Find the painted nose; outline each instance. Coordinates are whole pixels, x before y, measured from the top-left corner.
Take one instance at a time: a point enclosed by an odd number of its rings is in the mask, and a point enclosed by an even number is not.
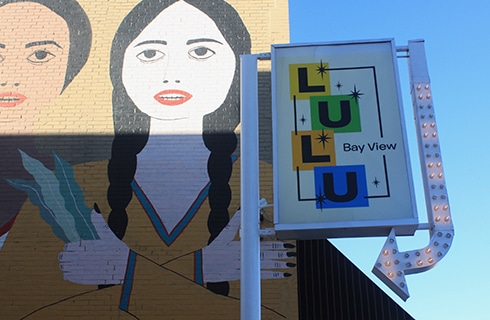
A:
[[[168,81],[170,80],[165,79],[164,81],[163,79],[163,83],[165,83],[165,84],[170,82]],[[173,81],[176,83],[180,83],[181,81],[177,79]]]

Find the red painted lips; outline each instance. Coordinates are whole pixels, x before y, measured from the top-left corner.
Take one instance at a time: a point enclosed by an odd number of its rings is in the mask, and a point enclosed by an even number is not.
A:
[[[20,104],[24,102],[27,98],[27,97],[19,93],[11,92],[2,92],[4,93],[0,93],[0,107],[9,108],[15,107]]]
[[[155,95],[154,98],[156,100],[160,103],[164,105],[171,106],[176,106],[184,103],[193,97],[192,96],[191,94],[187,92],[179,90],[163,90]]]

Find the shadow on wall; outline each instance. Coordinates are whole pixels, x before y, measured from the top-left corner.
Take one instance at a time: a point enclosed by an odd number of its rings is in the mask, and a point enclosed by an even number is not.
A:
[[[53,157],[53,151],[72,165],[83,163],[109,159],[110,155],[110,149],[113,137],[96,135],[90,136],[37,136],[22,135],[18,136],[0,136],[0,149],[4,155],[3,159],[0,163],[0,203],[2,203],[0,210],[0,236],[11,227],[12,219],[19,211],[21,207],[26,200],[26,193],[15,189],[10,186],[5,179],[15,179],[32,180],[32,177],[24,168],[19,150],[21,150],[34,158],[39,160],[48,168],[54,170]]]

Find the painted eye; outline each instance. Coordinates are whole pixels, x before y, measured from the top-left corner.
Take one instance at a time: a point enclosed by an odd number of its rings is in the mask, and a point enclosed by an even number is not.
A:
[[[166,55],[162,52],[154,49],[148,49],[143,51],[136,56],[141,62],[146,63],[152,63],[157,61],[163,58]]]
[[[57,56],[55,56],[55,55],[50,52],[46,50],[36,50],[36,51],[30,54],[27,58],[28,61],[34,64],[42,64],[49,61]]]
[[[215,51],[203,46],[199,46],[190,50],[188,53],[191,58],[198,60],[205,60],[216,54]]]

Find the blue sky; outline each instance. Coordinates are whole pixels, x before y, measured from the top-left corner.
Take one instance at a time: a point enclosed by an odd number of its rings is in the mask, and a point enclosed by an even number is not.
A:
[[[469,1],[406,1],[390,0],[374,1],[352,0],[339,1],[317,0],[289,0],[291,43],[300,43],[393,38],[398,46],[406,46],[409,40],[424,39],[441,148],[447,187],[456,236],[448,255],[428,272],[406,276],[411,297],[405,303],[395,295],[370,272],[386,238],[352,239],[333,240],[336,246],[415,318],[419,320],[430,319],[490,319],[487,303],[490,297],[489,252],[490,211],[487,203],[490,186],[488,134],[490,111],[487,100],[490,87],[487,79],[490,74],[490,64],[487,57],[490,52],[490,20],[488,16],[490,5],[487,0]],[[413,168],[419,218],[423,223],[427,220],[419,169],[406,60],[398,59],[402,94]],[[420,231],[413,237],[406,237],[400,240],[399,245],[401,251],[421,248],[428,244],[428,232]]]

